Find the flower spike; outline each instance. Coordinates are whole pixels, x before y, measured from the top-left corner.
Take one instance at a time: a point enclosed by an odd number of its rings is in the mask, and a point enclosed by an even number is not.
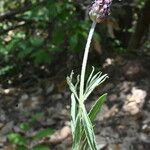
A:
[[[112,2],[112,0],[94,0],[91,7],[89,13],[89,17],[90,15],[91,20],[97,23],[101,22],[103,20],[109,15],[110,7],[110,6]]]

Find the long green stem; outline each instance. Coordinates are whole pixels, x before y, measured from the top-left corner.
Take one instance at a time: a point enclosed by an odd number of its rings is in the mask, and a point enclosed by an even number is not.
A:
[[[79,97],[80,95],[80,100],[83,100],[84,89],[85,75],[87,63],[88,56],[90,45],[93,35],[96,25],[96,22],[93,22],[89,33],[86,45],[83,59],[81,72],[80,85],[80,91],[79,95],[80,93]]]

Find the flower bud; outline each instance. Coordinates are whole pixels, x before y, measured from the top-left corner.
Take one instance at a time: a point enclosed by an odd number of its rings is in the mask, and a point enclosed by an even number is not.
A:
[[[92,21],[94,21],[98,23],[100,22],[107,17],[109,13],[110,7],[112,0],[94,0],[94,2],[93,2],[89,12],[89,15]]]

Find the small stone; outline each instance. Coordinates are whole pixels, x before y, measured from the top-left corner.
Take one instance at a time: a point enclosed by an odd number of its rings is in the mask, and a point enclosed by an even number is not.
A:
[[[5,94],[9,94],[10,93],[10,89],[5,89],[4,92]]]
[[[0,132],[0,136],[3,135],[4,135],[11,131],[13,127],[14,123],[12,120],[11,122],[9,122],[6,124],[4,126],[1,130]]]
[[[54,100],[57,100],[62,99],[62,95],[60,94],[55,94],[50,97]]]
[[[101,143],[103,144],[98,144],[97,147],[98,150],[104,149],[107,145],[106,143]]]
[[[122,150],[121,147],[121,145],[119,144],[109,144],[108,149],[109,150]]]
[[[17,132],[21,132],[21,130],[19,126],[14,126],[13,129],[13,131],[19,133]]]
[[[49,126],[55,125],[55,121],[53,119],[49,118],[41,124]]]
[[[0,143],[2,143],[6,142],[7,138],[6,140],[6,136],[0,136]]]
[[[132,92],[133,93],[129,95],[128,94],[127,99],[123,107],[123,110],[133,115],[134,115],[138,114],[143,106],[144,102],[145,102],[145,98],[147,94],[146,91],[139,89],[138,89],[134,87],[133,86]]]
[[[98,150],[102,150],[101,149],[106,147],[108,143],[107,142],[106,138],[101,136],[96,135],[96,140],[98,147],[97,145],[98,149]]]
[[[150,143],[150,139],[149,141],[150,137],[150,136],[146,135],[148,134],[142,133],[139,135],[139,139],[146,143]]]
[[[0,129],[5,125],[2,123],[0,123]]]
[[[150,133],[150,125],[146,124],[145,123],[142,127],[142,131],[146,133]]]
[[[16,150],[16,145],[12,144],[10,144],[6,146],[5,145],[4,150]]]
[[[140,62],[136,61],[131,61],[127,63],[123,68],[124,75],[126,79],[131,80],[137,80],[141,78],[145,75],[145,70],[143,66]]]
[[[113,94],[109,95],[108,99],[111,101],[115,101],[117,99],[117,95],[116,94]]]
[[[23,101],[28,99],[29,98],[28,94],[23,94],[20,99],[21,100]]]
[[[67,138],[71,135],[71,130],[68,126],[64,126],[61,130],[55,132],[50,138],[50,143],[54,144],[58,144],[65,140]]]
[[[5,121],[6,120],[6,116],[5,113],[0,113],[0,119],[1,121]]]
[[[131,115],[135,115],[139,113],[140,109],[137,107],[136,103],[132,102],[133,103],[130,103],[127,105],[123,107],[126,112],[130,112]]]
[[[50,94],[54,89],[54,84],[51,84],[46,90],[46,94]]]

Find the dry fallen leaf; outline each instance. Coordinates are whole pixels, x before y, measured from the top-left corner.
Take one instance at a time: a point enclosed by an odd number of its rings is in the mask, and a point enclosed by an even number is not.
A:
[[[60,130],[56,131],[54,134],[49,137],[47,137],[43,139],[41,139],[43,140],[39,142],[41,143],[52,144],[56,145],[54,144],[58,144],[62,142],[66,139],[71,135],[71,131],[70,127],[66,126],[65,126]]]

